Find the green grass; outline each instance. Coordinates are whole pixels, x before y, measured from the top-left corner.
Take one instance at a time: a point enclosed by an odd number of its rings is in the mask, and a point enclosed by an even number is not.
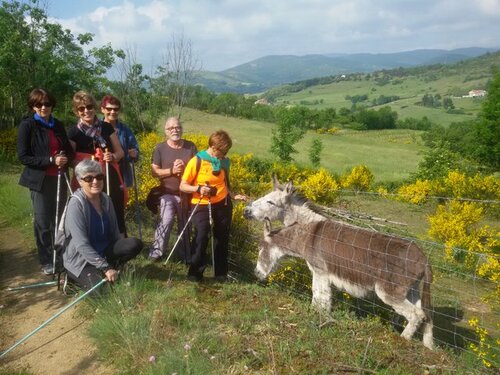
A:
[[[127,274],[110,295],[87,309],[87,315],[98,309],[98,313],[94,315],[91,333],[99,347],[100,357],[116,366],[120,374],[186,374],[299,373],[316,374],[347,373],[420,374],[430,367],[430,374],[465,373],[482,373],[476,361],[466,354],[458,357],[444,350],[429,352],[416,339],[408,343],[376,316],[357,317],[348,304],[337,306],[331,316],[321,315],[309,308],[309,300],[292,296],[275,287],[263,287],[254,283],[217,284],[208,281],[202,284],[187,283],[179,272],[179,266],[175,266],[171,281],[165,280],[165,270],[158,269],[157,280],[152,279],[151,267],[143,265],[139,261],[134,274]],[[156,360],[150,362],[152,355]]]
[[[304,138],[294,146],[299,153],[292,155],[299,164],[310,166],[308,154],[314,138],[319,138],[323,144],[323,150],[321,154],[321,166],[335,174],[342,174],[358,165],[366,165],[375,176],[377,182],[394,182],[406,179],[415,171],[421,158],[420,154],[425,148],[421,143],[420,132],[408,130],[390,130],[357,132],[344,130],[334,135],[320,135],[309,131]],[[233,147],[231,151],[240,154],[251,153],[260,158],[273,159],[270,149],[273,124],[210,114],[190,109],[184,109],[183,119],[186,132],[200,132],[207,135],[216,130],[221,129],[228,131],[233,140]]]
[[[22,169],[18,166],[4,162],[0,162],[0,221],[5,225],[17,228],[27,235],[32,233],[32,225],[31,202],[29,189],[18,185],[19,175]]]

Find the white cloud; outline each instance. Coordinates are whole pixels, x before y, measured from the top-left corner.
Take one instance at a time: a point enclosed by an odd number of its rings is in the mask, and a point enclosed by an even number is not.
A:
[[[474,46],[500,47],[494,36],[500,35],[500,0],[478,0],[468,1],[446,0],[325,0],[139,0],[111,0],[107,2],[87,0],[86,5],[95,1],[95,9],[71,18],[59,19],[60,23],[77,33],[88,31],[95,33],[95,44],[100,45],[110,42],[115,49],[136,46],[138,55],[145,63],[159,60],[173,34],[182,34],[192,42],[193,49],[207,69],[219,70],[249,61],[265,55],[278,54],[297,54],[343,52],[391,52],[421,48],[450,48]],[[74,3],[63,0],[52,0],[68,6]]]

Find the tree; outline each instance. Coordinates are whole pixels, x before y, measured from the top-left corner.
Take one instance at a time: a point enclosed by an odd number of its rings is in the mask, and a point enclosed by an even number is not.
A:
[[[443,100],[443,106],[446,110],[450,109],[454,109],[455,107],[453,102],[451,98],[449,97],[445,97]]]
[[[306,129],[306,119],[303,108],[299,107],[293,107],[289,108],[285,107],[281,107],[276,111],[277,127],[272,131],[271,146],[271,152],[283,162],[289,162],[293,160],[291,156],[292,154],[298,152],[294,149],[293,145],[301,139],[305,133]]]
[[[315,138],[312,143],[311,147],[309,151],[309,158],[313,166],[316,168],[320,166],[321,157],[321,153],[323,149],[323,145],[322,141],[318,138]]]
[[[489,85],[486,99],[483,103],[479,121],[475,123],[473,130],[473,140],[470,151],[472,158],[481,163],[498,171],[500,168],[500,72],[497,72]]]
[[[49,22],[46,12],[32,1],[33,5],[16,1],[2,1],[0,9],[0,106],[0,118],[9,118],[11,123],[17,123],[25,111],[25,102],[27,94],[35,87],[44,87],[48,89],[57,97],[59,102],[68,101],[77,89],[86,89],[92,91],[98,91],[105,81],[104,74],[113,65],[115,57],[121,51],[114,51],[109,44],[102,47],[92,48],[87,52],[82,48],[92,41],[93,35],[89,33],[74,36],[69,30],[65,29],[59,24]],[[65,110],[70,113],[70,107]],[[61,111],[65,108],[57,107]]]

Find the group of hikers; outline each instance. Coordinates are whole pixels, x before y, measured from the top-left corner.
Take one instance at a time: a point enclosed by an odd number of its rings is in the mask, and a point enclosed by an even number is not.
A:
[[[65,243],[62,259],[62,265],[69,279],[85,291],[90,290],[104,278],[114,283],[121,267],[140,253],[144,246],[141,240],[127,235],[125,219],[125,208],[128,198],[128,188],[133,186],[135,175],[133,165],[140,156],[139,146],[133,132],[119,120],[121,101],[113,95],[105,95],[99,104],[103,119],[97,117],[97,103],[92,95],[80,90],[73,96],[72,107],[78,122],[66,131],[62,123],[52,116],[56,101],[50,92],[42,88],[34,88],[26,100],[31,115],[24,117],[18,128],[17,149],[18,157],[24,168],[18,183],[30,189],[34,220],[34,231],[39,260],[43,274],[56,274],[55,239],[56,227],[63,222]],[[200,282],[208,265],[207,246],[212,232],[214,274],[217,281],[227,281],[229,235],[232,216],[232,200],[247,200],[246,196],[234,193],[230,190],[229,175],[230,162],[226,156],[233,143],[227,132],[220,130],[210,134],[208,148],[199,152],[193,143],[183,138],[183,126],[177,117],[169,117],[165,124],[165,140],[155,147],[152,157],[152,175],[159,179],[159,221],[149,255],[150,261],[158,261],[165,257],[170,235],[176,219],[179,232],[189,225],[193,227],[193,234],[184,236],[176,251],[189,266],[187,279]],[[72,179],[69,178],[69,168],[73,169]],[[68,189],[71,196],[66,208]]]

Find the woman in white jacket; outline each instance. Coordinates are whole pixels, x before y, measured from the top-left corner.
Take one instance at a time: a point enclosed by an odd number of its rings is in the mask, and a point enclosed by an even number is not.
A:
[[[95,161],[87,159],[80,162],[75,169],[75,174],[80,187],[70,199],[65,220],[65,231],[69,241],[63,254],[63,262],[69,278],[76,282],[84,291],[88,290],[101,281],[104,276],[110,282],[116,281],[118,275],[117,269],[125,263],[139,254],[143,247],[142,241],[133,237],[121,238],[113,205],[109,196],[102,192],[104,176],[100,164]]]

